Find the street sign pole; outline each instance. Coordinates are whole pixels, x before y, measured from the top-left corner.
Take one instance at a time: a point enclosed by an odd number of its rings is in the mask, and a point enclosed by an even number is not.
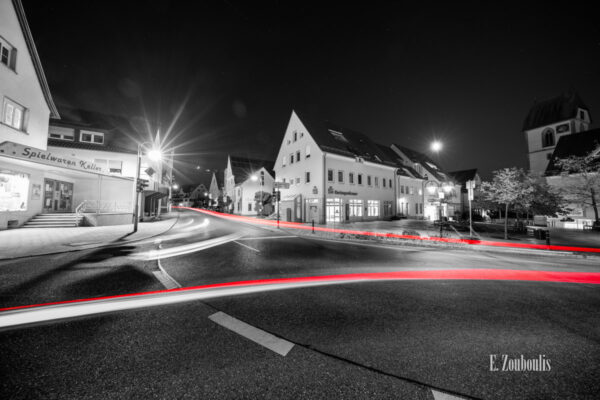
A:
[[[473,237],[472,218],[472,201],[474,198],[474,193],[475,181],[469,180],[471,181],[467,181],[468,196],[469,204],[469,219],[470,231],[470,235],[471,239]]]

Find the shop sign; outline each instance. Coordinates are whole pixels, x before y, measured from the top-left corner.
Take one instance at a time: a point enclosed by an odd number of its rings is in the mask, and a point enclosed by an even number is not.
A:
[[[0,145],[0,155],[47,165],[86,172],[90,172],[109,175],[107,169],[90,161],[75,158],[39,149],[10,142],[5,142]]]
[[[357,194],[357,192],[343,191],[339,191],[335,190],[334,193],[336,194],[343,195],[347,195],[356,196]]]

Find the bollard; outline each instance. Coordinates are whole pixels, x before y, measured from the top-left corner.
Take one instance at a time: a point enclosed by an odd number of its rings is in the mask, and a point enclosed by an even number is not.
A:
[[[314,228],[314,220],[312,220],[312,233],[314,234],[315,233]]]

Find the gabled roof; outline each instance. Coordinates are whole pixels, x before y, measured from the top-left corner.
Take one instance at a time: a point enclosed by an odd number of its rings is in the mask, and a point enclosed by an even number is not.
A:
[[[398,175],[409,177],[413,177],[419,179],[425,179],[411,166],[405,165],[401,157],[390,147],[379,144],[377,144],[381,151],[385,153],[388,157],[394,161],[398,169],[397,174]]]
[[[12,0],[13,5],[17,15],[19,23],[25,39],[26,44],[34,66],[35,71],[43,93],[46,102],[49,108],[51,118],[60,119],[60,115],[53,100],[41,63],[26,17],[25,12],[22,5],[21,0]]]
[[[575,91],[569,91],[558,96],[544,101],[536,102],[530,110],[523,124],[523,131],[525,131],[545,126],[562,121],[568,120],[576,117],[578,108],[589,110]]]
[[[262,168],[265,168],[272,177],[274,176],[273,170],[274,166],[274,161],[257,159],[252,159],[247,157],[237,156],[230,156],[232,173],[234,177],[235,184],[244,183],[254,173],[258,171]]]
[[[556,159],[566,158],[570,156],[575,156],[579,157],[588,155],[592,151],[597,150],[600,146],[600,129],[594,129],[560,137],[560,138],[555,148],[551,159],[545,171],[546,175],[556,175],[560,173],[560,169],[555,164]]]
[[[94,111],[73,108],[61,107],[62,120],[54,120],[50,121],[50,125],[55,126],[72,127],[80,129],[96,130],[111,133],[110,142],[110,146],[119,147],[133,151],[137,151],[137,142],[141,139],[139,134],[131,124],[129,120],[122,116],[110,115]]]
[[[453,181],[461,185],[466,185],[466,182],[470,180],[474,180],[476,175],[477,175],[477,169],[469,169],[467,170],[455,171],[446,173],[453,179]]]
[[[366,161],[395,167],[396,163],[394,159],[389,157],[386,152],[382,150],[378,144],[372,141],[369,137],[362,133],[343,127],[321,118],[315,114],[311,114],[294,110],[296,114],[305,126],[321,150],[325,152],[353,158],[360,157]]]
[[[435,178],[440,181],[444,181],[447,179],[440,166],[423,153],[414,150],[397,144],[394,144],[399,150],[409,158],[412,162],[419,163],[427,172],[429,174]]]

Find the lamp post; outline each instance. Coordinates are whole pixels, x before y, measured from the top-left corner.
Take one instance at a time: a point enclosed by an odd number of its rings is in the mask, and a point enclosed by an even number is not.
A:
[[[135,187],[136,191],[134,213],[134,218],[133,225],[134,223],[133,233],[137,232],[138,228],[140,192],[138,188],[138,185],[140,181],[140,175],[142,152],[143,145],[150,144],[154,145],[154,143],[147,141],[148,142],[139,143],[137,150],[137,161]],[[162,156],[160,151],[154,147],[147,153],[149,159],[153,161],[157,161],[161,159]]]

